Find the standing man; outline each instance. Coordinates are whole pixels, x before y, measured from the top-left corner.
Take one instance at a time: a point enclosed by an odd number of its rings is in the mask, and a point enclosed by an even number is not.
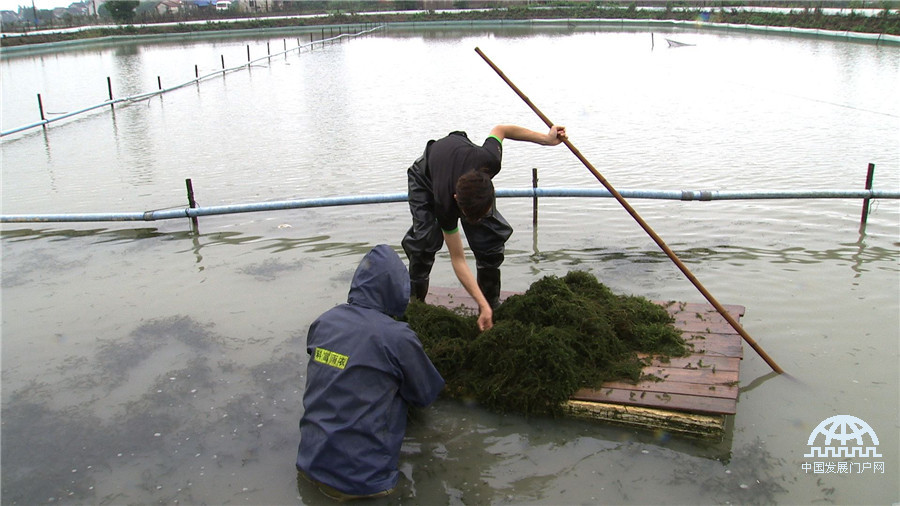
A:
[[[393,319],[404,314],[408,305],[410,285],[407,269],[397,253],[385,245],[378,245],[365,255],[355,272],[346,304],[339,305],[326,312],[311,324],[307,339],[308,364],[306,389],[303,397],[304,413],[300,421],[301,437],[296,465],[301,475],[313,483],[325,494],[340,500],[365,497],[378,497],[390,494],[399,480],[398,463],[400,450],[406,427],[408,405],[423,407],[432,403],[443,388],[444,381],[425,353],[416,335],[407,324]]]
[[[428,291],[430,275],[436,253],[446,241],[454,272],[462,285],[479,306],[478,326],[483,331],[493,326],[492,311],[499,304],[500,286],[500,266],[504,260],[505,244],[513,229],[496,209],[492,178],[501,170],[502,140],[509,139],[551,146],[561,144],[566,138],[565,127],[553,126],[546,135],[516,125],[497,125],[493,129],[481,147],[470,141],[464,132],[456,131],[441,139],[429,141],[424,152],[408,170],[408,198],[413,224],[402,240],[402,246],[408,257],[412,296],[424,301]],[[458,225],[460,218],[470,247],[476,259],[477,278],[472,275],[466,260]]]

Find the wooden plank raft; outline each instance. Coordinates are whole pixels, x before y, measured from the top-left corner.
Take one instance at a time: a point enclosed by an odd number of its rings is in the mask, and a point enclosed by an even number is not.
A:
[[[626,381],[609,381],[594,389],[583,388],[572,395],[566,405],[566,412],[570,417],[600,421],[655,431],[663,431],[684,436],[708,439],[722,439],[725,431],[725,416],[736,414],[740,365],[743,356],[741,337],[711,304],[672,302],[655,302],[666,309],[675,319],[674,325],[682,331],[684,338],[693,351],[687,357],[673,357],[668,360],[645,356],[649,361],[642,374],[652,377],[634,384]],[[428,303],[454,309],[462,308],[474,313],[478,306],[462,287],[450,288],[433,287],[427,297]],[[725,309],[738,321],[745,311],[743,306],[725,305]],[[501,292],[502,300],[517,292]]]

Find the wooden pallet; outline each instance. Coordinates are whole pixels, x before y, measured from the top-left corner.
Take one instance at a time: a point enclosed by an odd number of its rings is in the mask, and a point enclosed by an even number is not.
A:
[[[676,327],[682,330],[684,338],[693,349],[689,356],[662,360],[652,357],[646,357],[650,362],[642,372],[659,380],[645,380],[635,384],[624,381],[610,381],[595,389],[582,389],[573,394],[566,406],[567,415],[577,418],[596,420],[638,428],[709,439],[721,439],[725,431],[725,416],[736,414],[740,365],[743,356],[741,337],[710,304],[672,302],[657,302],[673,315]],[[473,312],[477,306],[472,298],[461,288],[435,288],[429,291],[427,302],[454,309],[462,307]],[[726,305],[725,309],[738,321],[745,311],[744,306]],[[515,292],[503,292],[500,299],[504,299]]]

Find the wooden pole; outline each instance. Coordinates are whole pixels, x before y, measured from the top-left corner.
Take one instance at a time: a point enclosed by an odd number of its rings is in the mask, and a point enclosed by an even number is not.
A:
[[[870,198],[865,198],[863,202],[862,212],[860,226],[860,233],[864,233],[866,227],[869,210]],[[866,190],[871,190],[873,185],[874,172],[875,166],[873,163],[869,163],[868,166],[867,177],[865,187]]]
[[[536,226],[538,221],[538,198],[536,194],[533,197],[533,226]],[[532,168],[532,188],[537,190],[538,184],[537,168]]]
[[[111,78],[107,77],[108,92],[109,96],[109,100],[112,101],[113,99],[113,95],[111,82]],[[110,106],[112,110],[115,106],[111,103]]]
[[[39,92],[37,95],[37,101],[38,103],[40,116],[42,121],[46,121],[44,110],[43,108],[41,95]]]
[[[197,206],[194,195],[192,184],[192,180],[189,178],[185,180],[187,192],[189,207],[192,209],[196,208]],[[194,233],[198,233],[198,220],[196,216],[191,216],[192,229]]]
[[[564,142],[570,150],[614,197],[650,236],[683,273],[726,320],[765,361],[776,372],[782,375],[783,371],[728,312],[700,282],[664,241],[653,230],[623,197],[577,149],[569,140],[565,138]],[[543,121],[550,129],[554,124],[531,102],[480,49],[476,47],[475,50],[484,60]]]

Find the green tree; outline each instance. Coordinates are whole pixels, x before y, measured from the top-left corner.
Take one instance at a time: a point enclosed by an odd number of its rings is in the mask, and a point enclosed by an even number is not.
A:
[[[141,2],[137,1],[132,1],[117,0],[113,1],[109,1],[103,4],[109,15],[116,23],[123,24],[131,23],[135,14],[135,10]]]

